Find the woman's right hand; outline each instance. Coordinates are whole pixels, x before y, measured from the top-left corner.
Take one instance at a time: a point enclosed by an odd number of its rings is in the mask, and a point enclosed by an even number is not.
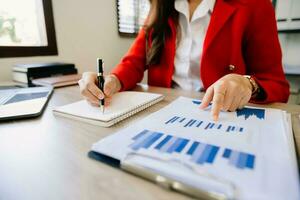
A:
[[[112,95],[118,92],[121,88],[121,84],[118,78],[114,75],[109,75],[105,76],[104,90],[103,92],[98,88],[97,83],[97,74],[94,72],[87,72],[83,73],[82,77],[78,82],[80,88],[80,92],[83,97],[91,104],[94,106],[99,106],[99,103],[101,99],[105,98],[105,106],[108,106],[111,101]]]

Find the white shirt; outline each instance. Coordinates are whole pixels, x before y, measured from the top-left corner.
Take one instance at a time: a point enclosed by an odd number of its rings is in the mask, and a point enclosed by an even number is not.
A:
[[[206,34],[210,19],[210,15],[213,10],[216,0],[203,0],[198,6],[194,12],[190,22],[189,19],[189,4],[187,0],[175,0],[175,8],[179,13],[179,25],[181,32],[181,37],[176,49],[175,59],[174,62],[175,68],[174,73],[172,78],[182,89],[189,90],[194,90],[199,91],[203,86],[202,82],[200,78],[200,62],[202,54],[204,40]]]

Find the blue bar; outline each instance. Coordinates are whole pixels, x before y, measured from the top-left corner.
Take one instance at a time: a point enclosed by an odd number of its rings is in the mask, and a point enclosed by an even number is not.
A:
[[[172,153],[172,152],[176,150],[174,149],[177,149],[180,145],[183,139],[184,138],[177,138],[176,140],[167,150],[168,153]]]
[[[176,152],[180,153],[188,143],[190,141],[187,139],[182,139],[181,143],[179,145],[175,150],[175,152]]]
[[[189,124],[189,128],[190,127],[198,120],[194,120]]]
[[[179,143],[181,139],[179,138],[177,138],[173,144],[168,148],[166,152],[171,153],[177,148],[178,144]]]
[[[131,147],[133,150],[137,150],[143,146],[144,146],[144,144],[148,142],[148,141],[157,134],[150,132],[149,133],[146,138],[142,138],[138,140],[135,141],[131,146]]]
[[[204,128],[207,129],[210,127],[211,123],[207,123],[209,124]]]
[[[205,162],[208,158],[212,149],[212,145],[206,144],[205,148],[201,155],[197,160],[198,165],[199,164],[201,164],[205,163]]]
[[[214,127],[215,123],[212,123],[210,127],[208,128],[212,129]]]
[[[198,127],[200,127],[203,122],[204,121],[200,121],[197,126]]]
[[[201,103],[201,101],[195,100],[192,101],[192,102],[197,105],[200,105]]]
[[[231,131],[234,131],[235,129],[235,127],[233,125],[231,128]]]
[[[243,128],[241,127],[239,130],[239,132],[243,132]]]
[[[160,137],[164,134],[155,132],[153,133],[143,140],[142,141],[138,141],[132,145],[132,149],[134,150],[138,150],[138,149],[143,147],[144,148],[149,148],[156,140],[160,138]]]
[[[174,118],[176,122],[176,120],[177,116],[174,116],[174,117],[167,121],[165,124],[172,123],[173,123]]]
[[[249,169],[253,169],[254,168],[255,156],[250,154],[247,155],[246,167],[251,168]]]
[[[227,132],[229,132],[231,130],[231,126],[228,126],[228,127],[226,131]]]
[[[229,164],[235,166],[237,166],[238,162],[238,160],[240,152],[236,151],[232,151],[232,152],[229,159]]]
[[[163,146],[165,144],[173,137],[169,135],[163,139],[155,148],[156,149],[160,150]]]
[[[134,150],[137,150],[142,146],[143,142],[153,135],[153,132],[149,131],[147,133],[142,136],[141,136],[130,145],[130,148]]]
[[[220,148],[216,146],[212,146],[212,148],[208,157],[206,161],[208,163],[213,163],[219,149]]]
[[[204,149],[205,151],[207,145],[203,143],[200,143],[196,149],[195,150],[191,157],[191,161],[197,163],[197,160],[200,159],[200,158],[204,152]]]
[[[164,134],[155,132],[152,137],[151,137],[144,143],[142,147],[147,149],[148,148],[156,141]]]
[[[172,146],[175,144],[178,139],[178,138],[173,136],[172,138],[171,136],[171,138],[166,144],[161,147],[159,151],[165,153],[165,152],[169,153],[171,153],[171,151],[168,152],[168,151],[171,147]]]
[[[185,127],[189,126],[189,125],[193,120],[192,118],[188,123],[183,126]]]
[[[231,154],[232,150],[226,148],[222,156],[225,158],[229,158]]]
[[[140,138],[145,135],[148,131],[149,130],[144,130],[132,138],[132,140],[136,140]]]
[[[179,119],[181,117],[177,117],[176,115],[175,119],[173,119],[171,123],[172,123]]]
[[[240,152],[238,159],[238,161],[236,167],[242,169],[246,167],[246,165],[247,157],[248,157],[246,153]]]
[[[181,123],[187,118],[184,118],[179,121]]]
[[[194,142],[190,148],[189,149],[187,153],[187,155],[192,155],[193,154],[195,150],[198,146],[200,143],[198,142]]]
[[[218,129],[221,129],[222,125],[220,124],[218,127]]]

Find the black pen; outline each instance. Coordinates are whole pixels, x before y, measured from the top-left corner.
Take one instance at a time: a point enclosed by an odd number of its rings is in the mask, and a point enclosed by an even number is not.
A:
[[[99,89],[103,92],[104,95],[104,80],[103,67],[103,63],[102,59],[98,58],[97,60],[98,68],[97,81],[98,79],[98,85]],[[101,99],[99,103],[100,105],[100,107],[102,111],[103,114],[104,112],[104,99],[105,98]]]

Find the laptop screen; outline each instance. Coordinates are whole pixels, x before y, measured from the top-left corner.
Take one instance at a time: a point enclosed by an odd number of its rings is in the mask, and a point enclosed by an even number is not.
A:
[[[6,105],[12,103],[20,102],[22,101],[35,99],[40,98],[47,97],[47,96],[49,92],[38,92],[34,93],[22,93],[14,95],[13,97],[3,104]]]

